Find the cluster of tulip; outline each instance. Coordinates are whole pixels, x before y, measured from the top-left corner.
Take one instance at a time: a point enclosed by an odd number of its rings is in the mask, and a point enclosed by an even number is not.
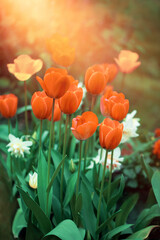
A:
[[[116,64],[96,64],[87,69],[84,82],[86,89],[92,97],[91,111],[84,112],[82,115],[79,115],[72,119],[72,123],[71,130],[75,138],[80,141],[80,156],[78,166],[78,172],[76,188],[76,202],[78,199],[79,185],[81,165],[81,151],[82,141],[86,140],[92,136],[96,131],[96,130],[99,125],[99,141],[102,149],[106,149],[106,154],[103,171],[97,214],[97,229],[99,225],[100,212],[107,160],[108,152],[112,150],[111,157],[111,162],[108,186],[108,201],[110,196],[113,160],[113,151],[121,142],[124,126],[121,122],[127,115],[129,108],[129,101],[125,97],[123,93],[119,93],[113,90],[111,86],[107,84],[112,82],[118,73],[118,68]],[[48,172],[47,176],[48,180],[48,189],[52,182],[50,178],[51,152],[54,129],[54,122],[59,121],[61,118],[62,113],[66,115],[66,125],[64,137],[63,152],[62,160],[65,159],[66,149],[67,129],[71,115],[79,108],[83,95],[83,89],[78,86],[78,80],[76,80],[70,75],[68,73],[66,69],[50,67],[45,73],[43,80],[39,76],[35,77],[42,87],[43,91],[38,91],[34,93],[31,100],[31,105],[34,114],[41,122],[39,149],[41,149],[42,120],[46,119],[51,120],[48,153]],[[9,71],[14,74],[17,79],[24,82],[42,68],[42,60],[34,60],[26,55],[22,55],[15,59],[13,64],[8,64]],[[18,98],[12,94],[0,96],[0,111],[3,116],[9,119],[15,115],[17,110]],[[116,61],[123,73],[124,65],[126,73],[133,71],[140,63],[136,62],[138,58],[138,55],[129,51],[122,51],[119,56],[119,60]],[[99,124],[97,115],[93,112],[94,108],[94,103],[96,95],[102,95],[100,102],[100,108],[102,115],[107,117]],[[63,215],[63,187],[64,161],[63,161],[61,173],[60,199],[61,201],[62,217]],[[69,64],[67,58],[61,57],[62,62],[61,65],[66,66],[71,64],[72,60],[70,59]],[[61,48],[61,42],[55,41],[53,45],[57,46],[57,49]],[[50,191],[47,190],[47,215],[49,210],[48,202]],[[12,151],[12,144],[9,145],[9,151]],[[57,58],[57,52],[55,52],[54,58]],[[62,45],[67,44],[64,39]],[[84,173],[86,166],[84,161]],[[13,139],[12,134],[8,137]],[[28,147],[32,144],[26,143]],[[27,122],[27,113],[26,115],[26,124]],[[26,91],[26,84],[25,86],[25,93]],[[66,54],[72,55],[67,52]]]

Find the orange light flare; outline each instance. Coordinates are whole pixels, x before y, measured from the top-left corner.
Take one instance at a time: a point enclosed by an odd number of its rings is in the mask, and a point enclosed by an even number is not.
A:
[[[111,32],[114,26],[113,17],[108,8],[104,8],[104,5],[97,2],[75,0],[29,0],[25,1],[19,0],[1,0],[2,4],[4,21],[6,18],[6,26],[8,35],[14,34],[14,40],[9,40],[11,45],[12,45],[18,50],[24,47],[31,46],[33,51],[37,50],[40,52],[47,50],[46,45],[48,39],[51,38],[53,34],[57,33],[70,39],[71,44],[76,50],[76,62],[78,58],[78,64],[85,67],[95,63],[102,63],[109,60],[109,61],[115,57],[115,50],[110,50],[113,42],[117,40]],[[104,37],[102,33],[104,29],[108,29],[108,38]],[[104,49],[106,49],[106,54],[104,50]]]

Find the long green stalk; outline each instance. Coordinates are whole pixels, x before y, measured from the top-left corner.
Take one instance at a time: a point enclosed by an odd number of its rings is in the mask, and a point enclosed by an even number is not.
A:
[[[81,161],[82,157],[81,159],[82,149],[82,141],[80,141],[79,157],[78,171],[77,181],[76,186],[76,201],[78,197],[79,187],[80,173],[81,163]]]
[[[126,74],[124,72],[122,75],[121,86],[122,91],[123,90],[125,86],[125,80]]]
[[[26,134],[28,134],[28,118],[27,105],[27,85],[25,80],[24,82],[24,86],[25,100],[25,120],[26,130]]]
[[[58,149],[60,152],[61,146],[61,132],[62,118],[62,113],[61,116],[59,123],[59,144]]]
[[[100,195],[99,200],[97,214],[97,218],[96,229],[96,231],[99,225],[100,211],[101,207],[101,203],[103,194],[103,190],[105,177],[105,173],[107,161],[108,154],[108,150],[106,150],[105,162],[104,163],[103,170],[102,183],[101,181]]]
[[[108,190],[107,199],[108,203],[110,199],[111,185],[112,173],[113,159],[113,151],[112,149],[111,156],[111,162],[109,176]]]
[[[53,121],[54,113],[55,99],[53,99],[52,113],[50,125],[50,130],[49,143],[48,158],[48,173],[47,178],[48,176],[48,182],[47,186],[48,186],[50,178],[50,173],[51,157],[51,149],[52,143],[53,127]],[[48,190],[47,195],[47,216],[48,214],[48,210],[50,209],[48,209],[49,193],[50,193]]]
[[[10,118],[8,118],[8,136],[10,133]]]
[[[60,192],[60,197],[61,205],[61,209],[62,219],[63,217],[63,191],[64,175],[64,170],[65,162],[64,160],[62,167],[61,173],[61,177]],[[66,117],[65,131],[63,145],[63,152],[62,159],[64,159],[66,152],[67,136],[67,132],[68,124],[70,119],[70,115],[67,114]]]
[[[41,143],[42,139],[42,123],[43,123],[41,118],[40,123],[40,130],[39,143],[39,153],[40,153],[42,142]]]
[[[89,143],[89,139],[87,139],[85,143],[85,147],[84,160],[84,174],[86,171],[86,166],[87,154]]]

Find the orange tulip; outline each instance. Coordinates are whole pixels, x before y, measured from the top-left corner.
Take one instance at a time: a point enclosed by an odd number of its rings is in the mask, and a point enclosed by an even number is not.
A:
[[[123,131],[123,124],[118,122],[119,121],[112,120],[109,118],[107,118],[103,120],[103,121],[100,125],[99,134],[100,146],[101,144],[102,148],[106,148],[108,150],[112,150],[116,148],[119,144],[121,140]]]
[[[128,50],[122,50],[119,55],[117,60],[117,57],[115,60],[117,64],[118,65],[121,72],[124,73],[130,73],[135,70],[135,69],[141,65],[141,64],[142,63],[137,61],[139,57],[140,56],[136,53]]]
[[[17,96],[16,96],[13,94],[8,94],[6,95],[1,95],[0,98],[0,113],[1,113],[3,117],[7,118],[11,118],[12,117],[16,114],[18,102],[18,100]]]
[[[124,94],[120,93],[115,96],[111,96],[109,99],[105,99],[105,101],[107,112],[112,118],[119,121],[123,120],[126,116],[128,112],[129,108],[129,102],[127,98],[126,100]]]
[[[14,59],[14,64],[7,64],[8,70],[11,73],[19,80],[21,81],[25,81],[29,79],[32,75],[41,70],[43,64],[42,60],[39,59],[35,60],[30,57],[31,56],[25,55],[21,55]]]
[[[106,102],[111,96],[115,96],[119,94],[115,91],[113,91],[113,87],[112,86],[108,86],[105,88],[105,92],[103,96],[101,97],[100,102],[100,109],[103,116],[109,116],[108,106],[107,106]]]
[[[71,129],[74,136],[79,140],[85,140],[92,136],[96,130],[98,125],[98,119],[96,115],[92,112],[89,111],[84,113],[80,116],[76,116],[78,117],[72,119],[72,125]]]
[[[70,81],[70,76],[67,75],[67,71],[65,69],[55,68],[49,68],[46,72],[44,76],[44,81],[39,77],[38,76],[36,77],[37,81],[38,81],[45,92],[48,96],[55,99],[58,98],[62,97],[66,92],[69,89],[71,80]]]
[[[158,140],[154,143],[153,150],[153,154],[156,155],[157,159],[159,159],[160,161],[160,139]]]
[[[58,100],[55,100],[54,111],[53,121],[55,122],[60,120],[61,116],[61,111],[59,105]],[[52,114],[52,110],[48,118],[48,120],[51,121]]]
[[[105,72],[103,67],[99,64],[95,65],[92,65],[94,66],[88,68],[85,75],[85,86],[88,92],[95,95],[101,94],[104,90],[109,78],[108,73]]]
[[[43,90],[41,93],[40,91],[36,92],[35,92],[32,97],[31,101],[32,109],[34,114],[37,118],[42,120],[43,119],[47,119],[49,117],[51,110],[52,112],[52,107],[53,99],[48,97]]]
[[[117,68],[116,64],[102,64],[101,66],[105,69],[103,70],[107,72],[106,73],[108,76],[108,82],[112,82],[115,78],[118,72],[118,68]]]
[[[73,82],[68,90],[59,100],[59,105],[62,112],[66,114],[73,114],[78,108],[81,102],[83,96],[83,92],[82,88],[78,87],[76,83],[76,82],[77,81]]]
[[[48,48],[52,55],[53,60],[58,64],[62,66],[67,67],[71,65],[74,62],[75,58],[75,49],[71,47],[69,42],[68,39],[57,34],[54,34],[51,39],[49,39],[47,44],[48,46]]]
[[[160,128],[156,128],[154,132],[155,133],[155,137],[160,137]]]

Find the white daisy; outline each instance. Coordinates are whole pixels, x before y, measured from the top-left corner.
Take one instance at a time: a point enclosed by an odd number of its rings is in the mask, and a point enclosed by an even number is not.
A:
[[[38,175],[35,171],[32,176],[32,174],[29,174],[29,186],[34,189],[37,189],[37,181]]]
[[[127,115],[124,121],[122,122],[124,126],[123,131],[123,133],[121,143],[123,143],[127,141],[131,138],[133,138],[139,136],[139,134],[137,134],[138,127],[140,126],[140,122],[139,124],[140,119],[138,118],[134,118],[135,114],[136,116],[137,111],[135,110],[133,111],[131,112],[133,113],[127,114]]]
[[[112,170],[115,170],[120,168],[121,166],[121,162],[122,162],[124,158],[119,156],[121,155],[121,151],[119,147],[118,147],[114,149],[113,156],[113,161]],[[100,164],[104,165],[106,153],[106,150],[103,149],[102,152],[102,156],[100,160],[101,149],[98,150],[98,155],[94,158],[93,159],[93,160],[88,168],[93,168],[94,164],[94,161],[96,164]],[[107,158],[107,162],[106,167],[109,168],[110,168],[111,162],[111,152],[109,152]]]
[[[9,133],[9,137],[10,143],[5,147],[8,147],[8,152],[11,152],[11,155],[13,155],[17,158],[18,157],[24,157],[24,153],[29,154],[30,154],[30,146],[32,145],[32,141],[23,141],[22,139],[18,138],[17,139],[14,135],[10,134]]]

